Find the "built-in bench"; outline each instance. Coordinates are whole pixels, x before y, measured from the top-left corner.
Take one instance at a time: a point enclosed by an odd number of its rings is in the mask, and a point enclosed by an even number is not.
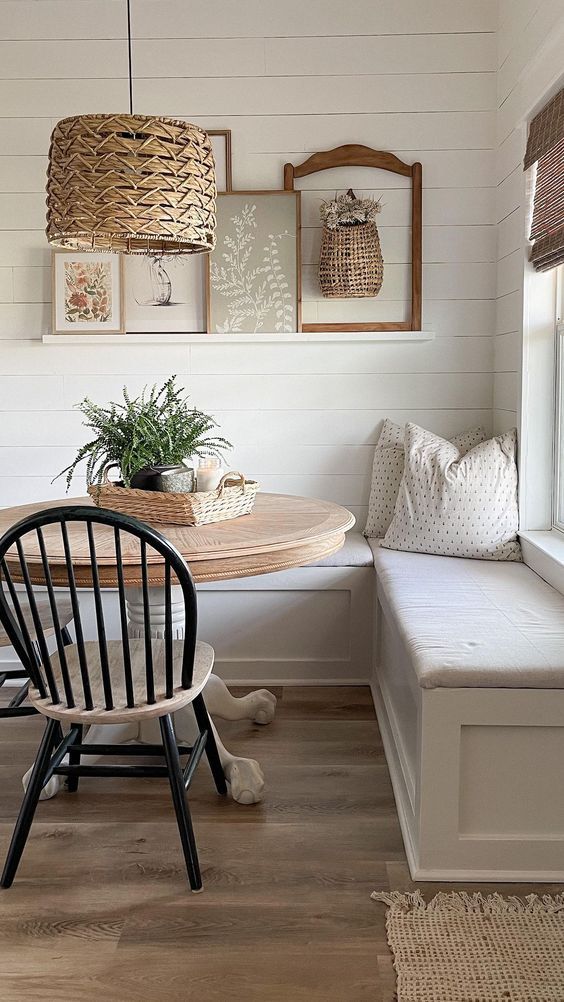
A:
[[[373,544],[377,580],[375,672],[373,690],[412,874],[417,879],[557,881],[564,880],[564,800],[562,777],[564,758],[564,598],[524,564],[461,559],[391,551]]]

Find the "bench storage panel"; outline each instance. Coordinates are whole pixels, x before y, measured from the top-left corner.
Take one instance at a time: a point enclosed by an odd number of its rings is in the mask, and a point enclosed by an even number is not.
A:
[[[199,585],[199,635],[208,638],[216,650],[215,670],[228,682],[269,685],[282,684],[346,684],[369,683],[372,669],[372,624],[375,581],[371,548],[359,531],[348,532],[344,546],[334,554],[317,564],[266,575]]]
[[[272,574],[229,581],[206,583],[198,586],[199,616],[199,635],[208,639],[216,651],[215,671],[229,682],[267,685],[298,684],[369,684],[372,670],[372,619],[374,604],[374,567],[319,566],[304,567]]]

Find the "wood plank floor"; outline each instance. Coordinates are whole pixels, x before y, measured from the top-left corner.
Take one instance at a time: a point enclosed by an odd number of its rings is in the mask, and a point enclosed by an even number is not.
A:
[[[264,803],[247,808],[216,797],[206,765],[201,766],[190,793],[205,887],[203,895],[191,895],[187,888],[166,780],[82,780],[79,792],[41,803],[14,887],[0,894],[0,999],[4,1002],[95,1002],[225,1002],[365,1002],[391,1002],[395,978],[385,937],[384,908],[369,899],[372,889],[412,889],[378,728],[368,688],[288,688],[274,690],[280,701],[275,722],[264,728],[245,721],[220,726],[230,748],[261,761],[268,779]],[[2,859],[21,798],[20,775],[34,756],[43,724],[38,718],[0,721],[0,854]],[[496,890],[523,893],[546,888],[496,885]],[[420,885],[430,895],[442,886]]]

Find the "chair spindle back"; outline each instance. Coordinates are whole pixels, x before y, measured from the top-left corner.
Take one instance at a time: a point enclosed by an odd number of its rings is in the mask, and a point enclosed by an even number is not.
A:
[[[192,574],[178,550],[158,531],[136,519],[117,512],[83,505],[51,507],[22,519],[0,538],[0,621],[41,698],[82,710],[93,710],[95,689],[102,693],[105,710],[115,709],[116,689],[124,694],[127,708],[173,696],[175,687],[172,600],[172,587],[180,587],[184,603],[184,641],[180,679],[182,690],[192,686],[197,627],[197,599]],[[144,680],[143,691],[136,690],[132,665],[132,644],[136,644],[137,657],[139,642],[131,639],[128,627],[128,589],[141,584],[143,619]],[[119,607],[119,632],[121,659],[118,676],[110,655],[102,588],[116,587]],[[93,593],[97,648],[96,664],[88,657],[77,582],[78,566],[84,588],[84,574]],[[66,648],[57,609],[56,586],[69,590],[77,648]],[[151,588],[155,588],[155,566],[158,566],[158,588],[163,590],[164,626],[155,622],[155,633],[151,625]],[[38,586],[47,593],[51,621],[42,623],[35,596]],[[76,653],[80,672],[70,672],[68,650]],[[163,656],[155,664],[154,637],[161,639]],[[50,651],[46,632],[54,634],[56,651]],[[29,610],[26,617],[23,599]]]

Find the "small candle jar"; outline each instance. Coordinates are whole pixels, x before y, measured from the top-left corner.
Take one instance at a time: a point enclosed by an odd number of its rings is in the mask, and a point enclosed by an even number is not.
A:
[[[196,473],[196,491],[203,492],[215,490],[218,486],[224,473],[223,469],[218,458],[214,457],[205,457],[199,460],[199,464]]]

